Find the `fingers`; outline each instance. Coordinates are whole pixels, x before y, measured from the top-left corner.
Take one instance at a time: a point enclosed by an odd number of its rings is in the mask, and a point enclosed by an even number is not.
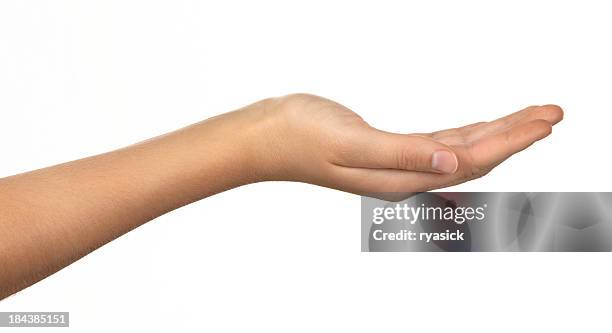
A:
[[[550,134],[552,130],[552,124],[548,120],[540,119],[536,119],[513,127],[503,132],[495,134],[474,142],[470,148],[470,152],[473,159],[473,163],[479,168],[486,168],[498,164],[512,155],[528,147],[535,142],[542,139]]]
[[[460,128],[437,132],[431,136],[393,134],[372,129],[367,135],[360,135],[361,139],[355,138],[353,147],[345,151],[343,163],[334,170],[333,183],[324,185],[353,193],[368,195],[384,193],[407,193],[427,191],[461,183],[481,176],[514,154],[521,151],[550,134],[552,130],[552,126],[563,119],[563,111],[555,105],[530,107],[488,123],[477,123]],[[454,160],[449,162],[455,169],[450,173],[436,172],[418,172],[434,170],[434,153],[439,150],[452,153]],[[441,139],[445,144],[435,141]],[[453,138],[458,140],[454,144]]]
[[[563,120],[563,111],[559,106],[550,104],[539,106],[531,106],[519,111],[490,122],[480,122],[457,128],[438,131],[430,134],[434,138],[451,144],[460,144],[466,141],[468,143],[481,138],[487,135],[494,134],[523,123],[538,119],[542,119],[547,121],[554,125]]]
[[[491,122],[491,124],[510,125],[517,122],[521,120],[527,121],[531,120],[540,119],[545,120],[549,122],[553,125],[557,123],[563,119],[563,110],[559,106],[551,104],[546,105],[536,106],[531,106],[524,109]]]
[[[548,121],[551,125],[555,125],[563,119],[563,111],[559,106],[553,105],[544,105],[542,106],[532,106],[493,121],[469,128],[466,129],[464,134],[466,135],[469,141],[477,140],[487,135],[497,134],[514,126],[518,126],[538,119]]]
[[[354,136],[341,150],[335,163],[342,166],[358,168],[393,169],[431,172],[452,174],[457,170],[458,161],[453,149],[446,145],[424,136],[395,134],[369,128]]]
[[[412,171],[392,169],[335,166],[332,174],[327,180],[332,182],[323,185],[349,192],[364,195],[385,198],[389,195],[393,197],[394,193],[400,196],[414,192],[421,192],[450,186],[465,182],[481,176],[512,155],[522,150],[551,133],[552,125],[547,120],[537,119],[512,128],[508,131],[491,136],[474,143],[471,147],[457,148],[455,152],[461,162],[460,169],[452,174]]]

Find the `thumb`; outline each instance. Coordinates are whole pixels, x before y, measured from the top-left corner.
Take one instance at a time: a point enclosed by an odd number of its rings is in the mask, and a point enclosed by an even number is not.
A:
[[[349,148],[344,150],[341,165],[352,167],[408,170],[451,174],[457,171],[458,165],[458,159],[452,148],[425,136],[400,134],[385,132],[372,128],[368,128],[365,133],[361,132],[349,142]]]

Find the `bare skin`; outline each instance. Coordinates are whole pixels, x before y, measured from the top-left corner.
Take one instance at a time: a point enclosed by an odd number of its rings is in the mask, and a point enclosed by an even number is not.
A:
[[[563,111],[555,105],[534,106],[491,122],[484,122],[438,132],[414,134],[394,134],[372,128],[354,112],[335,102],[314,95],[296,94],[262,101],[243,108],[122,149],[26,173],[0,179],[0,299],[26,287],[57,271],[90,252],[134,228],[167,212],[201,199],[229,189],[255,182],[281,180],[305,182],[358,194],[389,192],[414,193],[458,184],[484,175],[507,158],[550,134],[553,125],[562,120]]]

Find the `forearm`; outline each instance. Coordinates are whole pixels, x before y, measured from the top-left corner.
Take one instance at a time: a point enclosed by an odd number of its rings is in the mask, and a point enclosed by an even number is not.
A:
[[[24,287],[50,274],[118,236],[164,213],[203,198],[259,179],[258,169],[252,157],[255,152],[256,133],[266,126],[264,117],[260,117],[260,104],[255,104],[244,110],[222,115],[171,133],[115,151],[35,171],[0,179],[0,240],[0,298]]]

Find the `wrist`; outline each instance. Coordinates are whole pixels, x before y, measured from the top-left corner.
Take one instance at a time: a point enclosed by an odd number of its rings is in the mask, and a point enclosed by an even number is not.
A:
[[[314,134],[312,126],[304,126],[303,121],[309,121],[309,116],[304,117],[304,110],[312,99],[309,95],[299,94],[294,94],[281,97],[269,98],[244,107],[236,111],[227,113],[220,116],[228,125],[224,136],[232,139],[228,141],[227,151],[235,151],[231,160],[236,161],[239,167],[237,172],[243,176],[242,184],[266,181],[307,181],[312,180],[312,168],[311,161],[321,160],[320,152],[317,148],[321,142],[312,142],[311,138]],[[216,125],[210,127],[219,128],[224,127]],[[214,121],[216,117],[204,122]]]
[[[215,169],[221,171],[225,178],[231,180],[229,187],[235,187],[252,183],[277,179],[279,168],[278,161],[280,154],[278,143],[282,141],[278,132],[279,126],[278,116],[279,111],[274,98],[262,100],[233,111],[210,118],[194,125],[198,138],[198,151],[205,152],[202,156],[201,161],[203,167],[215,163]]]
[[[320,146],[325,139],[317,139],[317,129],[318,121],[311,119],[311,115],[306,111],[313,100],[313,96],[304,94],[292,94],[285,96],[265,99],[227,115],[236,114],[241,120],[237,127],[241,134],[238,145],[245,148],[243,164],[248,168],[244,173],[249,175],[250,182],[273,181],[293,181],[310,182],[315,181],[326,170],[325,165],[315,164],[323,160]]]

